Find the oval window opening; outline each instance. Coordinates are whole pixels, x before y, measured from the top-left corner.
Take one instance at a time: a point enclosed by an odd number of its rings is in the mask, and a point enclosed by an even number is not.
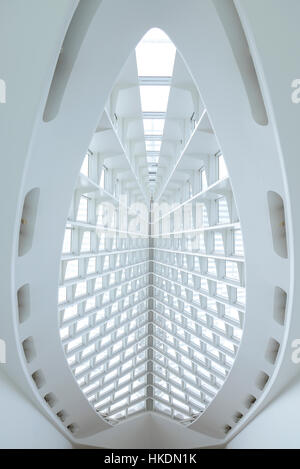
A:
[[[244,255],[242,234],[225,162],[204,104],[180,54],[164,32],[156,28],[149,30],[129,58],[112,90],[82,165],[66,226],[62,252],[59,294],[60,333],[67,360],[83,393],[99,415],[113,425],[132,415],[152,411],[168,416],[184,424],[189,424],[202,414],[221,388],[234,362],[242,336],[245,307]]]

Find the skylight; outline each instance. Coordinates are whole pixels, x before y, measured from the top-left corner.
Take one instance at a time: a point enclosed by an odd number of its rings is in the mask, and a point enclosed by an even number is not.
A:
[[[163,86],[155,85],[151,86],[145,85],[141,85],[140,88],[141,100],[142,112],[166,112],[167,108],[168,100],[169,98],[170,86]]]
[[[156,163],[157,165],[159,157],[158,155],[149,155],[148,153],[147,158],[147,162],[150,163]]]
[[[161,148],[161,141],[159,140],[146,140],[146,151],[149,152],[159,152]]]
[[[187,113],[181,91],[174,87],[171,92],[171,100],[168,104],[176,49],[165,34],[156,29],[149,32],[137,47],[136,58],[140,75],[136,86],[127,88],[129,75],[136,84],[136,66],[132,60],[115,86],[128,91],[111,95],[101,120],[103,129],[93,141],[93,152],[88,152],[78,180],[67,223],[60,270],[59,307],[61,322],[61,338],[67,360],[79,386],[89,403],[102,418],[114,425],[133,415],[149,411],[161,413],[188,425],[200,416],[218,394],[233,364],[242,336],[245,308],[245,278],[242,234],[225,162],[207,116],[200,127],[204,106],[187,70],[183,71],[180,56],[175,72],[177,82],[185,83],[185,96],[192,105]],[[151,70],[138,61],[147,61],[147,54],[158,54],[156,47],[159,39],[173,51],[172,68],[158,70],[158,64]],[[145,181],[151,187],[153,199],[142,215],[136,207],[141,205]],[[115,222],[113,229],[101,229],[108,226],[108,207],[112,208],[111,217]],[[139,233],[140,226],[146,226],[144,234]],[[194,92],[198,99],[189,99]],[[148,47],[141,48],[145,40]]]
[[[144,119],[143,121],[144,127],[144,131],[145,135],[162,135],[163,133],[165,121],[164,119]]]
[[[143,120],[147,158],[148,163],[153,162],[158,163],[162,143],[161,138],[163,133],[170,91],[170,87],[176,53],[176,48],[165,33],[157,28],[153,28],[146,34],[136,48],[136,55],[138,74],[140,86],[141,105],[144,118]],[[156,182],[156,173],[151,172],[149,167],[149,182]],[[150,142],[147,136],[157,137],[157,139],[153,138]],[[157,152],[154,156],[153,152]]]
[[[161,30],[157,28],[153,28],[146,34],[136,48],[136,52],[138,71],[138,76],[172,76],[176,51],[175,47],[166,34]]]

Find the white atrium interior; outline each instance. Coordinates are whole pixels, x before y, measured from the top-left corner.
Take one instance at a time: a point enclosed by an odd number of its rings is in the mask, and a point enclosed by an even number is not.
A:
[[[298,162],[300,110],[300,59],[299,2],[275,0],[150,0],[0,0],[0,142],[2,161],[1,207],[3,211],[1,279],[0,346],[0,448],[63,449],[210,449],[300,448],[299,428],[300,346],[299,290],[297,284],[300,255],[297,239],[300,232]]]

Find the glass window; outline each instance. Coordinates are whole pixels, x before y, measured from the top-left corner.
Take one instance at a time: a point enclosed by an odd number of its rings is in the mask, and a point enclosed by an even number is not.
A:
[[[66,228],[65,231],[65,233],[63,245],[63,253],[70,253],[71,251],[72,232],[72,229],[70,228]]]
[[[174,45],[163,31],[157,28],[153,28],[146,34],[136,48],[136,57],[139,76],[172,76],[175,58],[176,50]]]
[[[227,169],[223,155],[222,154],[217,157],[218,161],[218,179],[223,179],[229,176],[228,175]]]
[[[142,112],[166,112],[167,108],[170,90],[170,86],[148,85],[144,85],[140,87],[141,102]]]
[[[207,181],[206,172],[204,168],[202,168],[199,170],[200,176],[200,191],[204,191],[206,190],[208,186]]]
[[[88,177],[89,175],[89,156],[87,153],[84,158],[83,164],[82,164],[80,172],[86,176]]]
[[[216,204],[217,202],[217,206],[218,222],[219,224],[223,224],[230,223],[230,219],[227,201],[224,197],[220,197],[222,198],[217,199]]]
[[[88,201],[87,197],[83,196],[80,199],[77,215],[77,221],[87,222],[88,216]]]
[[[91,249],[91,233],[89,231],[85,231],[83,236],[81,246],[81,252],[89,252]]]
[[[143,119],[144,131],[145,135],[163,135],[163,133],[165,121],[164,119]]]
[[[101,172],[99,185],[101,189],[105,189],[106,183],[106,178],[107,168],[104,166],[102,166]]]
[[[234,255],[239,256],[244,256],[244,251],[242,235],[241,230],[234,230],[233,234],[234,240]]]
[[[66,272],[65,275],[65,279],[68,279],[78,277],[78,260],[72,260],[67,262]]]
[[[145,141],[146,145],[146,151],[155,152],[159,152],[161,148],[161,143],[163,143],[159,140],[147,140]]]

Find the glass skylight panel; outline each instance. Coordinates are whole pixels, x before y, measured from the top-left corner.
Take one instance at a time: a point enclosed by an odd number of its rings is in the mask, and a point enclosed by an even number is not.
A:
[[[106,174],[107,168],[103,166],[102,165],[100,178],[99,185],[101,189],[105,189],[105,184]]]
[[[218,156],[218,175],[219,179],[222,179],[228,177],[228,174],[226,164],[224,158],[224,157],[222,154]]]
[[[228,293],[227,289],[226,284],[218,282],[217,285],[217,291],[216,289],[217,296],[224,297],[224,298],[228,298]]]
[[[238,256],[243,256],[244,254],[243,242],[242,238],[242,234],[240,230],[235,230],[234,233],[234,254]]]
[[[65,273],[65,279],[69,279],[71,278],[78,277],[78,260],[67,261],[67,267]]]
[[[81,282],[76,285],[75,297],[79,297],[85,295],[87,292],[87,286],[86,282]]]
[[[75,192],[69,216],[62,255],[58,305],[61,322],[61,338],[67,360],[80,388],[97,413],[108,422],[114,425],[135,414],[149,410],[159,412],[184,424],[189,424],[203,412],[222,386],[233,362],[241,337],[245,304],[243,244],[241,231],[229,224],[231,215],[236,212],[229,181],[219,181],[228,175],[223,157],[219,152],[198,164],[197,169],[188,163],[183,177],[177,177],[177,188],[171,184],[163,197],[171,203],[187,205],[189,197],[194,197],[193,203],[200,214],[198,221],[185,212],[183,206],[175,213],[185,213],[185,221],[172,217],[169,228],[160,221],[160,237],[152,237],[153,251],[149,255],[149,239],[133,238],[112,230],[99,230],[97,224],[106,224],[107,197],[96,187],[87,195],[82,193],[82,178]],[[136,48],[144,134],[140,137],[145,143],[145,157],[142,167],[143,181],[150,186],[150,194],[165,176],[158,168],[162,145],[176,50],[166,35],[157,28],[148,33]],[[125,159],[120,165],[108,163],[110,153],[114,155],[115,149],[108,147],[103,159],[89,152],[83,163],[81,172],[103,187],[113,191],[115,199],[127,191],[130,202],[136,202],[137,187],[124,176],[127,166]],[[177,143],[183,138],[181,124],[173,125],[173,113],[176,103],[172,102],[172,118],[167,126],[168,138],[167,150],[172,139]],[[118,220],[119,212],[117,207],[113,214]],[[195,238],[189,231],[197,232]]]
[[[164,126],[165,124],[165,120],[163,119],[143,119],[144,131],[145,135],[163,135]]]
[[[139,76],[172,76],[173,72],[176,50],[174,45],[163,31],[157,28],[153,28],[146,34],[136,48],[136,57]]]
[[[147,155],[147,159],[148,163],[158,163],[159,158],[158,154],[157,156],[155,155]]]
[[[60,303],[64,303],[66,300],[66,287],[59,287],[58,302]]]
[[[144,85],[140,87],[141,102],[142,112],[166,112],[167,108],[170,90],[170,86],[148,85]]]
[[[159,140],[146,140],[146,151],[155,152],[159,152],[161,148],[161,143],[163,143]]]
[[[90,251],[91,247],[91,233],[89,231],[85,231],[83,236],[81,246],[81,252],[86,252]]]
[[[236,262],[228,261],[226,263],[226,277],[231,278],[235,280],[239,280],[239,276],[237,264]]]
[[[237,299],[237,303],[243,304],[244,306],[246,297],[245,290],[245,289],[240,287],[237,287],[236,291]]]
[[[71,251],[71,242],[72,230],[69,228],[68,227],[65,231],[64,241],[63,246],[63,253],[70,253]]]
[[[205,191],[207,188],[208,187],[206,173],[204,168],[201,168],[200,171],[200,183],[201,191]]]
[[[145,35],[136,48],[136,59],[140,86],[141,108],[145,117],[147,113],[152,114],[151,118],[144,118],[143,120],[147,156],[151,152],[156,152],[159,154],[161,147],[161,139],[151,141],[147,140],[147,136],[162,136],[165,122],[164,118],[167,111],[170,89],[171,78],[173,74],[174,65],[176,53],[176,48],[165,33],[157,28],[153,28]],[[150,177],[149,181],[153,183],[154,179]]]
[[[81,173],[88,177],[89,173],[89,156],[90,155],[86,154],[80,171]]]
[[[217,198],[218,217],[218,223],[223,224],[230,223],[230,218],[227,201],[224,197],[222,197],[218,199]]]
[[[96,269],[96,258],[90,258],[88,259],[87,274],[89,274],[94,273]]]
[[[82,196],[79,203],[77,215],[77,221],[87,222],[88,212],[88,201],[87,197]]]
[[[224,252],[224,245],[223,238],[221,233],[215,232],[214,235],[214,250],[216,253],[223,254]]]

